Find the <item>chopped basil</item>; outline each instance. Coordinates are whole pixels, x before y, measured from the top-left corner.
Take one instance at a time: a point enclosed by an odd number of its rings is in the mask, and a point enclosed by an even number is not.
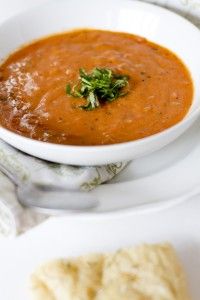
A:
[[[128,82],[129,76],[114,73],[111,69],[105,68],[95,68],[91,73],[87,73],[84,69],[79,69],[79,82],[71,88],[71,84],[67,84],[66,89],[66,93],[71,96],[81,98],[85,98],[87,101],[85,105],[79,106],[81,109],[88,110],[92,110],[99,107],[103,102],[112,102],[118,98],[123,96],[129,92],[123,89],[128,86]]]

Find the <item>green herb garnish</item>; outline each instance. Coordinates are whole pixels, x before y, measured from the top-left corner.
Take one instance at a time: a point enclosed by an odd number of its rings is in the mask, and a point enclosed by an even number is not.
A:
[[[85,105],[79,106],[81,109],[88,110],[92,110],[99,107],[101,102],[112,102],[118,98],[123,96],[129,92],[123,89],[128,85],[128,81],[129,77],[125,75],[116,74],[111,70],[107,68],[95,68],[91,73],[87,73],[84,69],[79,69],[79,81],[72,89],[70,83],[66,87],[66,93],[71,96],[80,98],[84,98],[88,101]]]

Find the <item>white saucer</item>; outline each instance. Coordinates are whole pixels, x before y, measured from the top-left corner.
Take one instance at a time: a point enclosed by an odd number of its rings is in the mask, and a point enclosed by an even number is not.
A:
[[[176,204],[193,196],[200,193],[200,120],[198,120],[191,129],[190,129],[177,140],[168,146],[148,156],[132,161],[126,169],[111,182],[100,186],[92,192],[95,196],[99,198],[101,204],[98,210],[92,212],[86,216],[101,216],[101,212],[107,213],[109,217],[114,213],[118,215],[125,212],[133,214],[135,212],[146,212],[153,209],[157,210],[165,208],[173,204]]]

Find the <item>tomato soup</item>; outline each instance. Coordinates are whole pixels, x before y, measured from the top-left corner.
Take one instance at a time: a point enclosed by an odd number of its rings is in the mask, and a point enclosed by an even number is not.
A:
[[[177,56],[168,50],[141,37],[130,34],[97,30],[78,30],[44,38],[22,48],[9,56],[0,67],[0,124],[10,130],[24,136],[42,141],[60,144],[77,145],[102,145],[126,142],[140,139],[162,131],[172,126],[184,118],[191,106],[193,94],[193,84],[188,70]],[[66,84],[77,82],[80,68],[84,68],[87,72],[97,68],[108,68],[120,74],[126,74],[129,78],[129,91],[126,95],[111,102],[105,102],[99,107],[90,111],[83,110],[77,107],[85,103],[85,99],[72,97],[66,93]]]

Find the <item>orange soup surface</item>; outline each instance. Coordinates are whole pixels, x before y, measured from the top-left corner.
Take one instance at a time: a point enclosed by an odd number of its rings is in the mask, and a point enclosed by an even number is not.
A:
[[[131,34],[96,30],[78,30],[71,32],[52,36],[42,39],[20,49],[10,56],[0,67],[0,124],[9,130],[30,138],[59,144],[80,145],[99,145],[119,143],[135,140],[152,135],[172,126],[184,118],[191,105],[193,93],[193,86],[189,72],[179,58],[167,49],[150,42],[143,38]],[[66,85],[76,83],[78,78],[80,68],[84,68],[87,72],[91,72],[95,67],[102,68],[108,68],[120,74],[129,75],[129,90],[128,94],[113,101],[104,103],[98,108],[91,111],[82,110],[77,106],[84,104],[86,100],[72,97],[66,93]]]

